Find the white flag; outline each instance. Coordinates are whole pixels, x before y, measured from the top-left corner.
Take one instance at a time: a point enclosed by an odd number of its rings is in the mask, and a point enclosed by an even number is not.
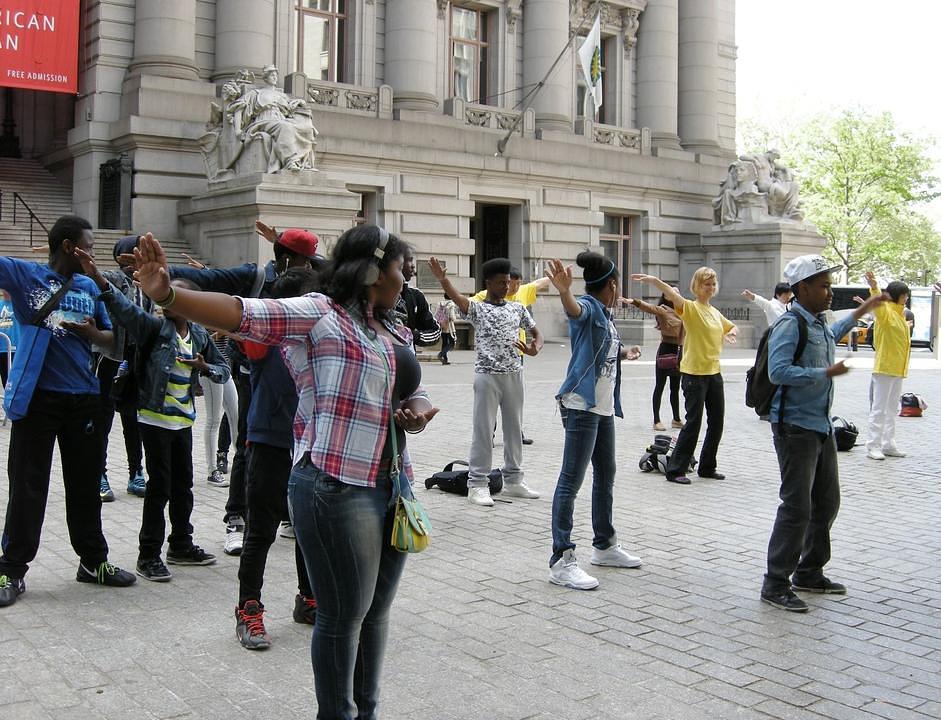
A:
[[[584,77],[593,101],[595,112],[599,109],[603,101],[601,63],[601,16],[600,11],[585,40],[578,50],[578,54]]]

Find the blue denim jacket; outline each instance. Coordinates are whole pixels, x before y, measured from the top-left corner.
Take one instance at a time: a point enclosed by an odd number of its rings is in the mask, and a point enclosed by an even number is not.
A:
[[[771,382],[780,386],[773,401],[770,418],[772,423],[783,422],[825,434],[831,431],[830,411],[833,398],[833,381],[826,376],[826,370],[835,361],[835,339],[844,336],[855,324],[855,319],[850,315],[830,327],[826,325],[823,315],[814,316],[795,301],[792,306],[793,312],[799,313],[807,322],[807,343],[801,356],[795,363],[794,356],[799,336],[798,321],[792,314],[786,313],[775,324],[769,340],[769,358],[768,371]],[[781,392],[787,386],[783,420],[780,415]]]
[[[116,288],[112,285],[109,292],[101,293],[101,298],[115,322],[121,324],[138,348],[147,348],[146,357],[142,357],[144,366],[136,369],[138,388],[138,408],[159,412],[163,410],[169,376],[177,355],[176,326],[171,320],[151,315],[130,301]],[[206,329],[196,323],[188,323],[194,353],[201,353],[210,370],[206,374],[213,383],[224,384],[230,378],[230,371],[223,358],[211,340]],[[196,384],[198,371],[192,370],[191,385]]]
[[[610,334],[609,325],[612,317],[602,303],[590,295],[585,294],[577,299],[582,309],[580,316],[576,318],[568,317],[572,354],[569,362],[566,376],[555,399],[560,399],[565,393],[574,392],[584,398],[590,408],[596,406],[595,391],[596,380],[604,367]],[[614,393],[614,409],[616,417],[623,417],[620,398],[621,365],[619,361],[616,366]]]

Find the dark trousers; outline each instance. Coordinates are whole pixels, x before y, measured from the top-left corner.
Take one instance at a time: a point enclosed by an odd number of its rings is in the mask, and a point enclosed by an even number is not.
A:
[[[116,407],[114,402],[111,398],[111,390],[119,363],[106,357],[102,357],[99,362],[97,372],[100,389],[100,405],[101,411],[100,422],[104,439],[101,466],[101,474],[107,473],[107,460],[108,440],[113,424]],[[129,479],[134,477],[142,469],[143,459],[143,449],[138,426],[136,408],[126,408],[118,411],[120,415],[128,465]]]
[[[680,374],[678,369],[662,369],[656,366],[655,373],[656,381],[652,398],[653,418],[655,423],[660,422],[660,410],[663,392],[668,380],[670,385],[670,403],[673,414],[671,418],[675,421],[680,421],[679,406]],[[657,351],[657,357],[666,354],[674,354],[679,352],[679,346],[662,342]]]
[[[37,389],[32,398],[27,417],[12,422],[8,461],[9,493],[4,530],[0,542],[0,574],[15,578],[23,578],[38,550],[48,493],[54,446],[58,443],[61,460],[65,493],[66,519],[72,546],[86,568],[93,569],[107,559],[108,547],[102,531],[99,487],[102,434],[98,425],[99,399],[97,395],[74,395]]]
[[[171,530],[168,540],[170,551],[184,553],[192,547],[193,528],[190,521],[194,503],[193,495],[192,432],[191,428],[171,430],[140,423],[139,428],[145,451],[148,476],[139,537],[139,559],[144,560],[160,556],[166,533],[164,511],[168,504]]]
[[[700,454],[698,470],[699,474],[709,474],[717,469],[717,450],[723,434],[724,412],[724,397],[723,380],[721,374],[709,375],[691,375],[683,373],[682,378],[682,387],[684,395],[686,416],[684,428],[680,431],[674,451],[671,456],[666,472],[667,477],[674,478],[686,474],[694,454],[702,422],[703,413],[705,409],[707,428]]]
[[[291,450],[253,441],[248,450],[247,499],[247,512],[244,542],[239,565],[239,605],[249,598],[260,601],[267,557],[270,546],[274,543],[280,521],[289,519],[287,489],[293,463]],[[299,592],[306,597],[313,597],[300,547],[295,540],[295,558]]]
[[[770,591],[781,590],[789,587],[792,574],[796,582],[811,582],[819,579],[831,555],[830,530],[839,510],[840,500],[837,453],[833,434],[825,434],[788,424],[772,424],[774,443],[781,474],[780,503],[769,542],[767,568],[763,587]]]
[[[232,376],[235,381],[238,397],[238,411],[239,415],[234,454],[229,478],[230,482],[224,517],[224,523],[228,524],[232,517],[246,517],[246,455],[247,421],[252,392],[250,379],[249,375],[241,372],[237,364],[233,363],[231,368]]]
[[[446,361],[448,358],[448,354],[455,346],[456,341],[453,334],[442,332],[441,337],[441,350],[439,354],[439,358]]]

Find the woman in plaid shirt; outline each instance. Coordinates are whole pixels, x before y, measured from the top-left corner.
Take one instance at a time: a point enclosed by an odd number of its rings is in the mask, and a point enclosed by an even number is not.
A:
[[[300,397],[295,422],[294,466],[288,490],[294,525],[319,605],[311,651],[320,718],[375,717],[379,678],[388,630],[389,613],[406,557],[390,545],[393,502],[392,473],[397,466],[412,480],[404,432],[420,432],[436,413],[420,384],[420,367],[414,355],[408,330],[394,324],[393,310],[404,281],[401,270],[406,244],[380,227],[364,224],[348,231],[338,239],[328,271],[321,277],[326,291],[283,300],[240,298],[218,293],[189,291],[169,285],[166,257],[159,243],[148,233],[140,242],[138,279],[144,292],[163,307],[172,306],[177,315],[263,343],[280,346]],[[401,458],[392,458],[389,414],[394,421]],[[264,632],[259,612],[258,631]]]

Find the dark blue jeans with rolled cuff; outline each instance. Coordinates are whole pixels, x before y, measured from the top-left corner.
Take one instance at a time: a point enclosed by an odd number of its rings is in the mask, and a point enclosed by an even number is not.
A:
[[[311,655],[318,706],[317,720],[371,720],[376,717],[380,678],[388,631],[390,610],[407,556],[393,548],[390,541],[394,511],[392,482],[387,472],[380,474],[375,487],[362,487],[343,483],[304,459],[294,466],[288,486],[288,497],[297,541],[301,548],[318,605],[317,618],[311,641]]]
[[[607,549],[616,543],[616,533],[613,524],[613,486],[616,471],[614,417],[601,415],[587,411],[569,409],[559,406],[565,432],[562,466],[553,498],[552,511],[553,553],[550,560],[550,566],[556,562],[566,550],[576,548],[571,538],[575,500],[582,484],[589,462],[592,466],[592,506],[593,546],[599,549]]]
[[[837,452],[833,433],[824,434],[790,424],[775,424],[771,426],[781,474],[780,503],[769,542],[767,568],[763,588],[770,592],[778,592],[790,587],[792,574],[797,582],[813,583],[823,577],[823,568],[829,562],[831,553],[830,530],[840,508],[840,494]]]

